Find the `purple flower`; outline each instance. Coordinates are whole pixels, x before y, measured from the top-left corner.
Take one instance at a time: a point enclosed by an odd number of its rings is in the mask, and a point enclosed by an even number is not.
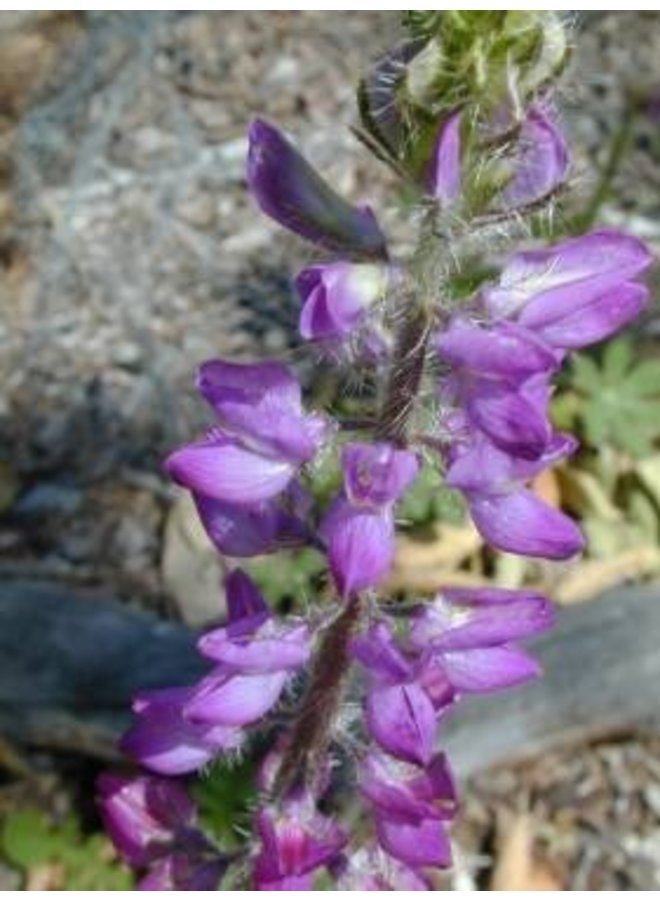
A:
[[[236,570],[227,577],[226,590],[229,609],[229,621],[226,627],[211,631],[201,638],[198,645],[201,653],[216,662],[218,666],[191,691],[183,714],[193,723],[236,728],[240,728],[258,721],[276,704],[293,673],[305,665],[310,655],[309,629],[303,622],[281,625],[276,623],[256,586],[242,571]]]
[[[163,775],[178,775],[198,770],[222,753],[237,749],[243,740],[239,729],[221,725],[192,723],[184,711],[193,694],[191,687],[182,687],[146,692],[136,697],[133,708],[138,717],[136,723],[126,732],[120,743],[121,749],[148,769]]]
[[[484,589],[445,589],[432,603],[421,608],[414,619],[410,632],[411,645],[426,657],[427,665],[422,681],[430,692],[440,692],[443,698],[451,691],[455,695],[493,691],[519,684],[537,676],[540,672],[538,664],[522,650],[511,645],[511,641],[536,634],[549,628],[554,622],[553,608],[546,599],[535,593],[488,588]]]
[[[398,450],[386,443],[370,444],[347,444],[343,450],[344,490],[335,500],[321,524],[321,534],[327,544],[330,567],[341,596],[347,596],[376,585],[389,573],[394,557],[394,529],[393,506],[419,473],[419,461],[415,453],[404,450]]]
[[[284,365],[272,362],[253,364],[234,364],[211,360],[200,367],[197,382],[198,389],[216,412],[218,424],[203,441],[183,447],[170,455],[164,464],[174,480],[197,493],[231,505],[252,506],[266,502],[287,488],[299,467],[313,457],[327,435],[328,422],[320,416],[305,414],[302,409],[300,385]]]
[[[306,339],[340,343],[355,335],[371,308],[384,297],[390,277],[387,266],[371,264],[356,264],[344,262],[336,262],[327,264],[311,266],[303,270],[296,279],[296,287],[303,303],[299,326],[302,337]]]
[[[538,202],[551,194],[566,178],[570,162],[567,146],[562,135],[550,115],[537,106],[530,109],[521,125],[509,156],[501,164],[510,171],[509,182],[498,194],[499,203],[507,209],[521,208]],[[443,207],[450,207],[459,199],[462,185],[462,174],[461,113],[455,113],[440,126],[428,172],[427,180],[430,193],[437,198]]]
[[[280,808],[267,808],[258,814],[256,824],[261,845],[253,869],[254,885],[257,890],[313,890],[314,877],[318,869],[337,858],[346,842],[346,837],[334,822],[318,813],[311,797],[305,796],[286,800]]]
[[[276,552],[281,549],[303,545],[309,542],[311,533],[306,520],[313,502],[308,493],[294,480],[278,495],[260,503],[249,506],[226,503],[203,494],[192,493],[204,529],[215,546],[222,554],[235,557],[249,557]]]
[[[553,559],[565,559],[581,551],[584,545],[583,536],[571,519],[555,508],[548,505],[526,487],[528,481],[575,450],[577,442],[567,435],[553,435],[540,456],[535,461],[517,458],[500,450],[484,436],[468,429],[463,440],[459,438],[452,451],[450,464],[446,476],[446,484],[461,491],[466,498],[471,516],[477,528],[488,543],[497,549],[531,556]]]
[[[570,163],[570,157],[566,143],[556,124],[550,115],[537,106],[530,108],[522,124],[516,143],[512,163],[513,175],[511,180],[501,193],[501,200],[504,206],[509,209],[532,205],[549,196],[566,178]]]
[[[371,753],[362,765],[359,781],[361,793],[372,803],[379,843],[386,853],[414,869],[428,866],[445,867],[451,864],[451,848],[443,822],[452,819],[457,809],[456,789],[444,754],[435,755],[422,770]]]
[[[485,305],[489,313],[497,319],[516,317],[521,325],[533,330],[543,339],[543,329],[559,326],[566,317],[581,311],[582,327],[589,327],[593,308],[598,309],[605,296],[627,284],[650,265],[652,258],[646,246],[636,238],[613,230],[599,230],[543,249],[521,252],[511,257],[504,267],[497,284],[484,290]],[[568,346],[577,346],[573,341]]]
[[[502,450],[532,460],[542,454],[552,434],[547,408],[546,378],[558,367],[555,354],[532,333],[512,323],[503,322],[488,329],[457,316],[437,339],[437,348],[441,358],[452,366],[452,373],[445,388],[447,395],[452,393],[471,422],[488,436],[495,445]]]
[[[294,233],[330,251],[360,258],[387,258],[386,243],[370,208],[354,208],[337,195],[275,127],[257,118],[250,127],[247,178],[249,187],[263,212]]]
[[[368,672],[369,676],[366,705],[366,717],[369,733],[380,746],[398,759],[424,765],[430,760],[433,752],[437,713],[432,701],[419,680],[420,670],[416,660],[408,660],[396,645],[391,632],[384,623],[379,623],[366,635],[356,638],[351,645],[352,654]]]
[[[140,869],[149,868],[149,872],[139,884],[139,890],[215,890],[227,865],[197,828],[197,819],[195,806],[182,786],[175,781],[143,776],[132,780],[111,775],[102,775],[98,782],[99,805],[106,829],[119,853],[130,866]]]

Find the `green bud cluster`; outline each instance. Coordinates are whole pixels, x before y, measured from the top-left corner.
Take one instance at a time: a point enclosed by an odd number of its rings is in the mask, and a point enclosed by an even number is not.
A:
[[[464,121],[486,124],[504,110],[516,121],[521,111],[540,93],[546,90],[562,71],[568,58],[569,48],[565,26],[558,14],[552,11],[408,11],[402,16],[407,38],[397,54],[380,59],[359,88],[359,103],[363,126],[372,147],[415,178],[430,155],[439,125],[446,116],[458,110],[464,111]]]

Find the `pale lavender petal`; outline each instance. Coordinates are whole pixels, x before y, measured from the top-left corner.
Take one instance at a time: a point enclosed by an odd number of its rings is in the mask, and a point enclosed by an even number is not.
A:
[[[193,723],[239,728],[254,723],[260,719],[276,705],[290,676],[289,672],[282,670],[257,675],[228,675],[222,667],[202,680],[193,690],[190,698],[184,708],[184,715]]]
[[[374,687],[369,691],[367,703],[367,720],[370,733],[382,748],[397,758],[422,765],[426,765],[432,756],[435,732],[435,713],[432,703],[423,689],[415,681],[407,684]]]
[[[537,677],[541,674],[541,668],[535,660],[519,648],[506,646],[495,646],[478,649],[468,649],[443,653],[442,663],[451,682],[458,691],[464,693],[477,693],[494,691],[520,684]]]
[[[304,624],[294,626],[275,626],[271,629],[265,628],[255,635],[241,640],[233,639],[226,629],[217,629],[206,634],[198,641],[198,648],[202,654],[221,664],[234,673],[249,674],[264,674],[282,671],[294,671],[304,665],[308,660],[311,652],[308,627]]]
[[[441,357],[453,366],[465,368],[479,376],[495,378],[513,382],[517,382],[539,372],[550,372],[557,368],[557,361],[554,353],[530,331],[512,323],[502,323],[488,329],[457,316],[452,321],[447,329],[438,336],[436,344]]]
[[[277,129],[262,120],[252,122],[249,133],[250,143],[247,170],[248,185],[263,212],[294,233],[333,252],[344,252],[364,257],[386,258],[385,242],[371,209],[352,207],[336,194]]]
[[[295,282],[297,290],[303,302],[300,318],[300,334],[307,339],[343,339],[349,337],[356,329],[371,306],[383,296],[388,282],[387,267],[377,265],[337,262],[307,268],[300,273]]]
[[[584,538],[574,522],[560,511],[547,505],[531,491],[525,489],[498,496],[468,496],[470,512],[477,528],[488,543],[497,549],[529,556],[553,559],[566,559],[582,551],[584,547]]]
[[[492,314],[499,317],[511,317],[523,311],[527,303],[534,302],[534,316],[528,312],[525,325],[533,326],[536,316],[552,315],[555,304],[572,304],[581,306],[614,287],[631,280],[650,265],[652,257],[646,245],[635,237],[613,230],[601,230],[570,239],[543,249],[522,252],[510,257],[500,277],[499,284],[483,292],[487,307]]]
[[[549,314],[544,315],[545,323],[534,326],[540,337],[550,345],[563,349],[577,349],[608,338],[637,316],[646,305],[648,300],[648,291],[644,286],[634,283],[626,283],[597,297],[586,305],[562,312],[559,303],[556,309],[556,315],[553,320]]]
[[[172,453],[165,462],[165,468],[175,482],[194,491],[224,502],[245,506],[267,501],[285,489],[295,474],[296,466],[287,460],[271,458],[253,452],[228,439],[216,440],[187,445]]]
[[[509,208],[525,206],[538,202],[552,193],[565,179],[569,170],[570,159],[567,145],[555,122],[538,107],[532,107],[521,127],[516,151],[515,172],[513,179],[501,194],[504,205]]]
[[[321,533],[327,544],[330,568],[341,596],[347,596],[377,585],[389,574],[394,558],[394,524],[392,514],[387,510],[381,512],[352,506],[344,499],[340,498],[331,508],[321,525]]]
[[[436,651],[475,648],[500,644],[541,632],[554,624],[554,607],[544,596],[530,592],[491,588],[479,589],[456,589],[446,588],[432,603],[424,605],[414,617],[410,630],[410,639],[417,649],[432,648]]]
[[[439,131],[429,172],[429,192],[438,199],[442,207],[449,207],[459,198],[461,187],[461,117],[459,113],[455,113],[448,118]]]

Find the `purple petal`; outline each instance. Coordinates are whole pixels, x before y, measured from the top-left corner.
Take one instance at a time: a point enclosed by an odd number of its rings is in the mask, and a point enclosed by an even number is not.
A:
[[[351,653],[369,672],[371,676],[383,681],[393,683],[399,683],[404,680],[408,680],[412,674],[411,665],[405,658],[396,644],[391,631],[384,623],[380,623],[375,626],[365,635],[355,638],[351,643]]]
[[[601,230],[556,244],[547,248],[519,253],[510,258],[501,275],[499,284],[486,290],[484,295],[489,311],[497,317],[510,317],[522,312],[527,328],[541,323],[546,315],[552,315],[558,304],[564,309],[581,306],[624,282],[629,281],[649,266],[653,258],[643,242],[629,235],[612,230]],[[525,312],[528,302],[531,308]]]
[[[525,489],[499,496],[468,496],[470,512],[477,528],[487,542],[497,549],[518,554],[551,559],[567,559],[584,549],[584,538],[574,522],[561,512],[547,505],[529,490]]]
[[[132,866],[143,867],[161,854],[168,841],[172,841],[177,830],[194,824],[196,816],[194,804],[180,784],[169,780],[150,777],[142,777],[131,779],[105,774],[97,782],[99,801],[105,827],[118,851],[126,862]]]
[[[476,435],[470,446],[463,450],[452,462],[447,472],[446,482],[448,486],[470,493],[484,493],[488,494],[509,493],[547,468],[575,452],[578,443],[572,436],[564,434],[556,434],[552,438],[541,455],[535,461],[512,456],[498,449],[484,436]]]
[[[331,820],[306,808],[308,804],[304,801],[287,803],[279,814],[266,809],[257,816],[256,828],[261,842],[261,849],[254,866],[254,876],[258,890],[284,890],[288,888],[292,890],[303,889],[292,886],[303,876],[310,876],[314,870],[336,858],[346,842],[346,836]],[[311,888],[311,877],[306,884]]]
[[[347,253],[370,258],[386,258],[385,241],[371,210],[352,207],[336,194],[277,129],[262,120],[252,122],[249,133],[250,144],[247,171],[248,185],[263,212],[294,233],[332,252]]]
[[[539,676],[541,672],[539,664],[521,649],[506,646],[480,648],[443,653],[442,664],[450,681],[459,692],[468,693],[477,693],[494,691],[520,684]]]
[[[250,632],[256,629],[272,615],[270,609],[256,585],[242,569],[234,569],[227,577],[225,581],[225,592],[228,609],[228,619],[231,627],[248,623]]]
[[[461,117],[459,113],[455,113],[447,119],[440,129],[436,143],[429,173],[429,192],[438,199],[442,207],[449,207],[459,198],[461,187]]]
[[[308,512],[307,494],[292,481],[284,492],[262,503],[246,506],[225,503],[202,494],[193,493],[193,498],[204,529],[216,548],[224,555],[243,558],[272,553],[284,547],[295,547],[309,542],[310,533],[304,519]]]
[[[257,363],[233,363],[220,360],[210,360],[199,365],[196,378],[196,387],[222,421],[225,415],[225,405],[229,404],[255,407],[267,397],[281,410],[297,413],[301,412],[301,389],[298,381],[284,364],[273,361]]]
[[[457,594],[469,598],[465,601],[452,599],[451,591],[444,592],[436,601],[421,612],[411,629],[411,638],[417,647],[431,646],[435,650],[445,651],[485,647],[504,643],[538,633],[554,625],[554,613],[552,605],[543,596],[513,591],[499,591],[494,589],[480,592],[466,590]],[[487,598],[481,607],[475,596]],[[495,603],[493,597],[499,598]]]
[[[426,765],[432,756],[435,732],[435,713],[432,703],[422,688],[413,682],[407,684],[373,687],[369,693],[367,703],[367,720],[370,733],[382,748],[397,758],[422,765]]]
[[[380,512],[351,506],[345,499],[340,498],[330,509],[321,526],[321,533],[327,543],[330,568],[340,594],[346,596],[377,586],[389,573],[394,559],[394,524],[392,514],[387,510]]]
[[[560,303],[555,308],[555,319],[548,313],[542,317],[546,320],[543,324],[535,326],[540,337],[550,345],[563,349],[577,349],[597,342],[611,336],[639,314],[648,301],[648,291],[644,286],[634,283],[626,283],[595,298],[585,306],[562,312]],[[535,318],[532,314],[533,301],[530,305],[530,318]]]
[[[426,769],[420,772],[402,773],[400,764],[371,753],[364,762],[360,770],[359,785],[362,792],[386,817],[406,820],[410,822],[419,822],[427,818],[449,819],[455,812],[457,805],[456,787],[444,754],[437,754],[431,761]]]
[[[175,482],[191,490],[226,503],[248,506],[269,500],[286,488],[295,473],[296,465],[286,460],[269,458],[245,449],[229,439],[216,439],[200,443],[187,445],[172,453],[165,462],[165,468]]]
[[[260,675],[231,675],[221,666],[201,681],[193,691],[185,707],[184,714],[192,722],[238,728],[251,724],[259,720],[276,705],[289,677],[289,672],[280,670]]]
[[[456,316],[445,331],[440,334],[437,340],[437,347],[441,356],[453,366],[465,368],[479,376],[506,380],[516,383],[538,372],[549,372],[557,368],[556,358],[552,351],[531,332],[512,323],[502,323],[488,329]]]
[[[410,451],[397,449],[388,443],[365,444],[352,443],[345,446],[342,453],[342,463],[346,493],[353,504],[370,504],[376,507],[381,507],[396,501],[412,483],[419,473],[420,464],[417,455]]]
[[[344,339],[353,333],[370,307],[383,296],[387,285],[387,268],[376,265],[339,262],[310,267],[302,271],[294,283],[303,302],[300,320],[300,334],[307,339]]]
[[[248,674],[264,674],[283,671],[294,671],[302,667],[308,661],[311,652],[308,627],[304,624],[294,626],[282,626],[269,629],[267,625],[261,632],[244,640],[236,640],[224,628],[215,630],[203,636],[197,644],[200,652],[235,673]]]
[[[533,107],[529,112],[521,128],[518,140],[516,170],[512,181],[502,192],[502,200],[505,206],[509,208],[529,205],[539,201],[551,194],[566,178],[570,162],[568,147],[556,124],[539,107]]]
[[[122,738],[120,745],[122,750],[148,768],[160,774],[169,775],[178,775],[198,770],[224,751],[238,748],[243,737],[236,728],[193,724],[183,717],[183,705],[190,696],[190,688],[151,692],[141,697],[135,706],[140,718]]]
[[[524,459],[535,460],[543,454],[552,436],[552,429],[545,405],[540,406],[531,398],[526,396],[525,387],[517,389],[484,380],[476,385],[467,402],[467,411],[474,424],[488,436],[499,449]]]
[[[376,828],[379,842],[387,853],[411,867],[448,867],[451,863],[451,846],[443,824],[437,819],[424,820],[416,824],[376,816]]]

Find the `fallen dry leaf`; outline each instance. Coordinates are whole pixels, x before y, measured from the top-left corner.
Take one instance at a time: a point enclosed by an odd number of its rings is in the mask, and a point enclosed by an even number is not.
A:
[[[489,889],[493,891],[562,891],[563,887],[547,865],[536,858],[534,848],[534,821],[529,814],[519,814],[505,822],[502,818],[498,824],[496,851],[496,859]]]
[[[386,587],[390,592],[403,591],[432,591],[444,584],[478,585],[483,583],[483,578],[469,573],[456,571],[461,564],[480,549],[483,544],[481,537],[472,525],[458,527],[437,523],[433,527],[431,540],[422,540],[404,535],[398,539],[394,566]]]
[[[577,564],[559,580],[553,590],[554,599],[561,603],[575,603],[590,599],[628,580],[635,580],[660,570],[660,551],[656,545],[642,545],[623,551],[609,559],[585,560]]]

